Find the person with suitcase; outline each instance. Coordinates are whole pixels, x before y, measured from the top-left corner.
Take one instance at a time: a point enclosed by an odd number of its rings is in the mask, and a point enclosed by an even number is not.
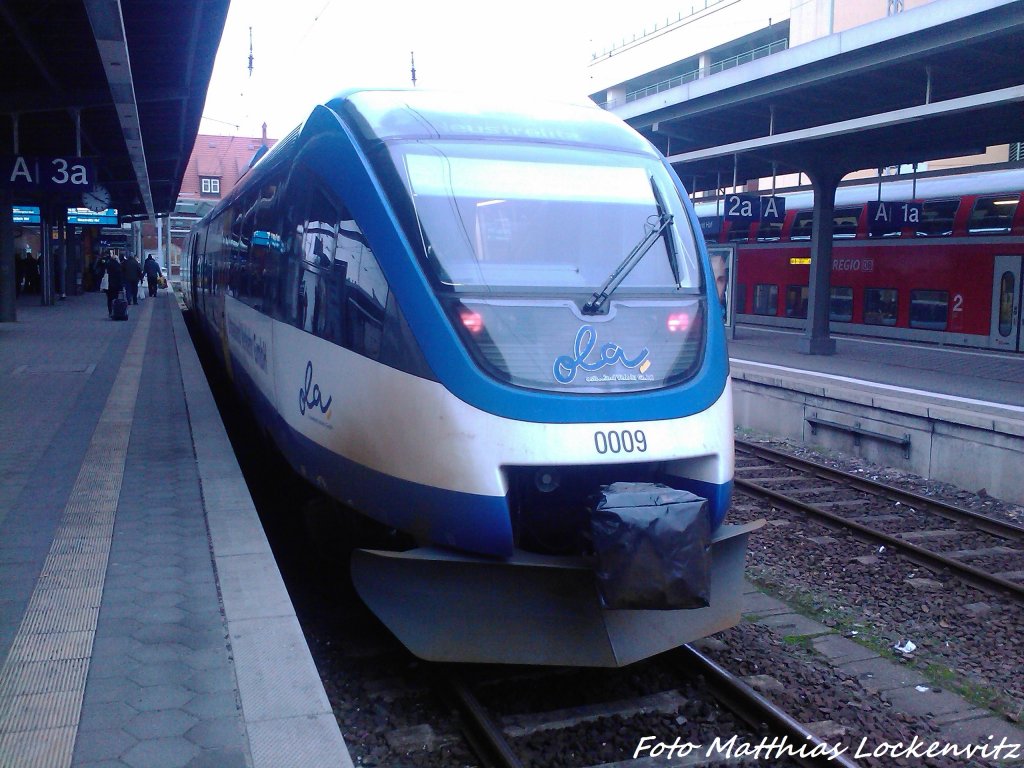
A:
[[[123,272],[121,263],[115,251],[111,250],[110,255],[106,262],[105,266],[107,278],[107,296],[108,314],[112,319],[114,316],[114,302],[121,295],[124,285]],[[125,306],[125,320],[127,311]]]
[[[134,255],[129,253],[122,262],[123,279],[127,299],[132,305],[138,305],[138,289],[142,279],[143,273],[142,267]]]
[[[125,290],[122,288],[121,292],[113,299],[111,317],[115,321],[128,319],[128,302]]]
[[[143,271],[147,280],[148,292],[150,297],[155,297],[157,294],[158,279],[161,273],[160,267],[154,258],[152,254],[148,254],[143,266]]]

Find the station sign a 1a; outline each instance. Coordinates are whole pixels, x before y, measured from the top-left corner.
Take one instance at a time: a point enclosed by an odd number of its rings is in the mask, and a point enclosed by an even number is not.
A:
[[[895,201],[869,201],[867,211],[869,227],[880,228],[888,227],[899,228],[917,225],[922,221],[923,204],[919,202]]]
[[[42,189],[80,192],[93,190],[95,171],[93,160],[87,158],[70,156],[50,157],[38,157],[22,155],[0,156],[0,187],[18,190],[35,190]]]

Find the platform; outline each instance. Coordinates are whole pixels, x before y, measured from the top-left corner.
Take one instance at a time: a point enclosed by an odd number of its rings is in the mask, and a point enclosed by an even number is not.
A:
[[[735,338],[729,341],[729,355],[739,363],[759,362],[912,390],[1007,405],[1024,415],[1024,354],[928,344],[922,344],[849,336],[835,336],[836,354],[827,356],[802,354],[798,348],[802,333],[741,325],[736,329]]]
[[[993,496],[1024,504],[1024,478],[1018,470],[1024,460],[1024,358],[1022,354],[836,336],[836,355],[809,355],[799,352],[800,333],[740,326],[729,346],[737,426],[806,443],[853,452],[877,464],[893,466],[972,490],[984,489]]]
[[[0,326],[0,766],[245,766],[352,765],[172,292],[162,291],[132,307],[128,323],[108,320],[104,295],[94,292],[41,308],[36,297],[19,298],[18,321]]]

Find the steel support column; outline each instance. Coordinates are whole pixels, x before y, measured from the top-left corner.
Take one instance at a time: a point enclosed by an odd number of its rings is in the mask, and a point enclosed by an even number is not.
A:
[[[838,184],[844,174],[836,168],[816,169],[806,171],[813,185],[814,199],[807,323],[804,336],[800,341],[799,350],[806,354],[829,355],[835,354],[836,348],[835,341],[830,336],[829,322],[830,310],[830,285],[834,221],[835,195]]]
[[[40,282],[40,302],[42,306],[50,306],[55,303],[54,294],[54,276],[52,226],[55,206],[51,198],[47,198],[40,206],[41,215],[40,220],[40,258],[39,262]]]
[[[13,195],[9,189],[0,188],[0,322],[16,322],[16,287],[15,282],[16,272],[14,246],[13,207]]]

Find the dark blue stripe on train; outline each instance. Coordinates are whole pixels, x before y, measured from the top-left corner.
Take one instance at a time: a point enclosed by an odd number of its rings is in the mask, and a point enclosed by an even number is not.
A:
[[[367,467],[330,451],[292,429],[278,414],[237,360],[233,359],[234,382],[244,395],[258,421],[272,434],[277,445],[291,463],[306,479],[337,499],[385,524],[431,542],[475,553],[506,557],[513,555],[513,534],[506,498],[457,492],[404,480]],[[673,485],[707,499],[713,531],[723,522],[732,494],[732,481],[723,485],[682,478],[673,478]]]

